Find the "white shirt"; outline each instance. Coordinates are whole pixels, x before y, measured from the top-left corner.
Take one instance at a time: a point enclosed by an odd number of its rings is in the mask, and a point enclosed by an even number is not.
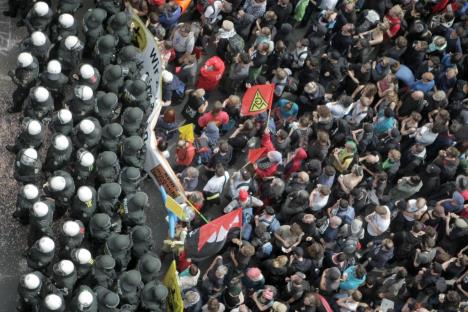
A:
[[[309,205],[313,211],[318,211],[322,209],[327,204],[329,197],[329,195],[324,196],[317,190],[313,190],[309,198]]]
[[[378,228],[381,233],[376,233],[373,229],[368,223],[367,228],[367,232],[372,236],[378,236],[389,228],[391,220],[390,215],[390,211],[388,207],[384,206],[387,212],[386,215],[389,217],[385,219],[383,217],[376,213],[375,212],[371,214],[370,219],[372,223],[373,224]]]
[[[417,200],[415,199],[410,199],[409,201],[408,199],[406,211],[410,213],[414,213],[418,211],[419,211],[418,215],[421,216],[427,209],[427,205],[424,206],[420,208],[419,209],[416,205]],[[408,215],[403,215],[405,219],[409,221],[413,221],[415,220],[414,217],[406,216]]]
[[[229,172],[226,171],[224,175],[224,176],[219,177],[215,175],[207,182],[203,189],[203,191],[211,193],[222,193],[223,189],[229,178]]]

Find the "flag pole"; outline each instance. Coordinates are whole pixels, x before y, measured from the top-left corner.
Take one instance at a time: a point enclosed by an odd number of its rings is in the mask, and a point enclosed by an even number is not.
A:
[[[270,108],[268,111],[268,115],[267,119],[266,128],[268,128],[270,120],[271,113],[272,109]]]

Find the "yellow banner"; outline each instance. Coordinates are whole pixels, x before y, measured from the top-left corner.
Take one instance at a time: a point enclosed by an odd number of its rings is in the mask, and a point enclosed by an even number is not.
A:
[[[176,202],[176,200],[169,195],[167,195],[166,204],[166,208],[173,212],[178,218],[182,220],[186,220],[186,215],[183,209],[180,205],[180,204]]]
[[[176,312],[184,312],[184,307],[182,297],[177,278],[176,264],[175,260],[173,260],[165,275],[163,280],[163,284],[168,288],[169,294],[167,300],[167,311]]]
[[[194,125],[195,124],[191,123],[178,128],[179,130],[179,139],[180,139],[193,143],[195,138],[194,135]]]

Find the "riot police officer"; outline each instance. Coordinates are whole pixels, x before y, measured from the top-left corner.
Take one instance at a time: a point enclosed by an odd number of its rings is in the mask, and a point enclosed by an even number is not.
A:
[[[75,285],[77,281],[77,273],[74,265],[72,261],[65,259],[53,265],[52,281],[57,288],[64,297],[69,297],[73,291]]]
[[[73,126],[73,120],[72,113],[67,109],[61,109],[53,115],[51,122],[50,122],[49,126],[52,132],[56,133],[60,133],[66,136],[70,136],[72,134]]]
[[[109,255],[100,255],[95,259],[95,263],[91,270],[91,276],[93,280],[93,284],[95,284],[99,286],[107,289],[113,286],[116,278],[115,265],[115,260]],[[99,292],[98,295],[99,297]]]
[[[46,281],[46,277],[42,273],[37,271],[33,271],[33,272],[25,274],[20,277],[18,288],[19,298],[19,302],[17,307],[17,311],[25,312],[28,311],[33,311],[38,305],[41,301],[41,293],[43,289],[44,285]]]
[[[108,239],[112,232],[112,224],[111,219],[109,215],[105,213],[95,213],[91,218],[89,224],[89,233],[93,243],[95,247],[99,247],[99,245],[103,244]]]
[[[14,145],[7,145],[6,148],[9,151],[16,154],[19,150],[27,148],[33,148],[37,150],[41,146],[44,139],[44,135],[43,126],[41,122],[31,118],[27,117],[22,120],[22,130],[18,137],[17,137]]]
[[[134,36],[133,31],[130,26],[131,21],[125,12],[118,12],[110,17],[108,21],[107,32],[115,36],[118,40],[118,46],[121,47],[131,44]]]
[[[90,151],[97,149],[101,138],[102,133],[102,129],[100,123],[96,118],[92,117],[87,117],[81,121],[75,129],[74,144],[77,148],[84,148]]]
[[[121,188],[119,184],[114,182],[109,183],[105,183],[100,186],[98,190],[97,198],[98,206],[98,210],[103,213],[105,213],[111,217],[113,217],[117,211],[119,207],[119,198],[121,194]]]
[[[138,259],[146,253],[150,251],[153,245],[152,232],[149,226],[142,224],[141,225],[137,225],[132,228],[130,233],[132,240],[132,254],[134,259]]]
[[[106,288],[101,286],[96,286],[94,290],[96,294],[98,303],[98,311],[103,312],[115,312],[120,311],[118,307],[120,303],[120,299],[117,293],[113,292]]]
[[[82,57],[83,50],[84,46],[83,44],[79,39],[79,38],[73,35],[70,35],[61,40],[57,50],[57,59],[61,62],[64,72],[69,73],[73,69],[77,67]]]
[[[17,219],[24,225],[29,224],[29,211],[33,208],[34,203],[38,201],[40,196],[38,188],[33,184],[27,184],[22,186],[19,191],[17,195],[16,206],[16,210],[13,214],[13,217]]]
[[[40,120],[42,120],[45,118],[49,118],[54,109],[54,102],[52,97],[47,89],[42,86],[38,86],[31,89],[28,99],[27,98],[23,107],[24,116]]]
[[[71,14],[67,13],[63,13],[58,16],[57,22],[52,25],[50,33],[51,33],[50,38],[52,42],[57,42],[69,36],[76,36],[78,33],[78,28],[79,24]],[[60,4],[64,2],[66,1],[61,1]]]
[[[85,277],[90,272],[92,267],[94,263],[94,261],[92,258],[91,252],[87,249],[83,248],[76,248],[70,251],[70,258],[73,263],[74,263],[77,273],[78,279]]]
[[[47,271],[47,268],[53,259],[55,254],[55,243],[50,237],[44,236],[35,242],[28,251],[26,255],[28,265],[31,269],[38,270],[42,272]]]
[[[146,218],[145,209],[149,207],[149,199],[147,194],[141,191],[128,195],[123,201],[123,207],[125,212],[124,217],[124,221],[126,225],[132,227],[136,225],[142,225],[146,222]]]
[[[125,165],[136,167],[141,169],[143,167],[145,159],[145,144],[143,140],[140,136],[130,136],[123,141],[121,159]]]
[[[141,276],[139,272],[135,270],[130,270],[122,273],[118,280],[116,291],[120,296],[122,303],[126,303],[134,305],[138,305],[141,291],[143,287],[143,283],[141,279]]]
[[[137,268],[142,276],[142,280],[145,284],[152,280],[155,280],[158,276],[161,269],[161,262],[158,256],[150,252],[147,252],[139,258]]]
[[[166,305],[166,301],[168,294],[168,290],[163,284],[158,281],[153,280],[147,283],[144,287],[141,293],[141,307],[146,311],[163,311]]]
[[[33,7],[31,8],[25,18],[17,24],[19,26],[26,25],[27,29],[30,34],[35,31],[39,31],[46,32],[52,20],[53,15],[52,11],[47,3],[42,1],[39,1],[34,3]]]
[[[120,0],[100,0],[96,1],[96,7],[104,9],[108,14],[110,16],[115,14],[121,11],[123,2]]]
[[[113,233],[107,240],[105,244],[105,248],[104,249],[106,254],[111,255],[115,259],[116,265],[116,271],[120,272],[125,270],[131,259],[131,254],[132,242],[129,235]]]
[[[68,13],[73,14],[81,7],[82,7],[82,0],[61,0],[58,5],[57,12],[58,10],[58,14]]]
[[[46,236],[53,237],[52,225],[54,212],[54,202],[49,199],[44,199],[46,200],[38,201],[33,204],[32,208],[29,215],[29,221],[30,225],[29,230],[29,245],[32,245],[37,239],[41,237]]]
[[[68,81],[68,77],[62,73],[62,66],[58,60],[50,60],[47,65],[46,72],[42,73],[40,76],[41,85],[46,88],[50,91],[54,100],[54,104],[56,109],[62,108],[63,104],[62,105],[63,99],[63,88],[67,85]]]
[[[23,40],[20,44],[19,50],[22,52],[27,52],[31,53],[35,57],[36,57],[40,66],[44,66],[45,63],[48,59],[51,47],[51,43],[49,39],[43,32],[39,31],[35,31],[27,38]]]
[[[81,285],[76,291],[76,295],[71,299],[70,310],[72,312],[97,312],[98,310],[97,300],[96,295],[91,288],[85,285]]]
[[[119,152],[120,151],[121,145],[121,141],[123,134],[123,129],[121,125],[117,123],[112,123],[103,127],[102,132],[102,137],[101,142],[102,150],[111,151],[115,153]]]
[[[80,220],[85,224],[89,224],[88,223],[92,215],[95,213],[97,205],[96,200],[97,194],[96,196],[96,191],[93,187],[87,186],[82,186],[78,188],[76,195],[73,197],[72,204],[72,208],[70,214],[71,216]]]
[[[71,175],[67,172],[63,170],[58,170],[53,172],[52,176],[48,178],[47,183],[42,187],[46,195],[51,197],[55,200],[56,210],[56,217],[59,218],[64,215],[69,208],[71,204],[71,199],[75,192],[75,186],[74,181]]]
[[[118,65],[113,65],[111,64],[106,66],[103,72],[102,78],[102,82],[101,87],[105,90],[119,95],[124,86],[124,80],[127,75],[127,71],[122,66]]]
[[[108,151],[104,151],[98,155],[96,162],[97,181],[101,183],[108,183],[117,181],[120,171],[120,167],[119,160],[117,156],[114,152]]]
[[[64,312],[65,310],[65,301],[61,293],[57,292],[58,293],[53,293],[47,294],[42,302],[40,307],[39,312]]]
[[[107,34],[108,35],[103,35],[98,38],[94,47],[93,54],[93,58],[96,59],[98,68],[101,72],[109,65],[115,61],[115,57],[117,46],[117,40],[114,36]]]
[[[73,94],[71,98],[67,101],[68,103],[68,108],[72,113],[76,122],[79,122],[85,118],[90,116],[93,112],[95,107],[96,99],[95,99],[93,90],[89,86],[85,85],[76,85],[73,90]]]
[[[107,17],[107,12],[100,8],[94,8],[89,10],[84,14],[83,23],[82,22],[84,33],[86,38],[85,43],[86,41],[86,55],[89,55],[92,50],[93,52],[97,41],[97,39],[101,37],[105,33],[103,25]]]
[[[41,174],[42,164],[38,157],[37,151],[32,148],[28,148],[20,151],[17,155],[15,163],[15,167],[14,178],[18,181],[25,183],[35,183],[40,180]]]
[[[64,251],[63,255],[67,257],[72,249],[80,247],[84,239],[85,235],[85,228],[83,223],[79,220],[69,220],[64,223],[62,227],[62,234],[60,237],[61,242],[63,246]]]
[[[87,150],[83,148],[79,148],[76,154],[76,161],[74,164],[74,174],[76,181],[76,185],[79,186],[87,184],[90,185],[94,185],[93,175],[95,167],[94,165],[95,159],[92,153]]]
[[[50,172],[65,168],[69,164],[73,150],[72,143],[70,138],[60,133],[55,133],[52,137],[50,146],[47,152],[44,168],[45,171]]]
[[[144,112],[140,108],[136,107],[129,107],[124,110],[122,117],[122,124],[125,136],[136,136],[141,135],[142,129],[142,124],[144,117]]]
[[[135,80],[127,80],[124,85],[123,90],[123,103],[124,107],[139,107],[142,111],[147,112],[150,106],[149,98],[147,91],[147,84],[142,80],[139,79]]]
[[[29,91],[35,84],[39,75],[39,64],[37,58],[28,52],[23,52],[18,55],[17,62],[17,66],[14,72],[9,70],[8,74],[17,87],[12,96],[13,106],[7,110],[10,113],[20,112],[22,110],[22,106],[29,93]]]
[[[125,195],[128,195],[133,193],[139,190],[140,188],[140,183],[142,180],[140,169],[135,167],[124,167],[121,171],[119,177],[119,184],[121,185],[122,191]]]
[[[121,105],[118,100],[117,94],[110,92],[98,91],[96,105],[95,109],[95,113],[102,125],[106,125],[116,120],[120,114],[121,109]]]
[[[127,75],[129,79],[135,79],[139,78],[141,67],[140,63],[137,59],[138,53],[137,48],[133,45],[128,45],[122,48],[121,48],[117,56],[117,64],[121,65],[125,69],[128,71],[128,75]]]
[[[73,75],[73,77],[76,81],[76,83],[81,85],[85,85],[89,87],[95,92],[98,88],[100,84],[101,78],[100,74],[98,69],[89,64],[84,63],[86,64],[81,64],[77,73]]]

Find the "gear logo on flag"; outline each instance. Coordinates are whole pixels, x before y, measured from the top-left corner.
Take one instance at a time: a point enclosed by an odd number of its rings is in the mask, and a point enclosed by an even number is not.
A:
[[[269,105],[265,100],[259,91],[258,89],[256,92],[250,108],[249,111],[252,112],[262,111],[267,109]]]

